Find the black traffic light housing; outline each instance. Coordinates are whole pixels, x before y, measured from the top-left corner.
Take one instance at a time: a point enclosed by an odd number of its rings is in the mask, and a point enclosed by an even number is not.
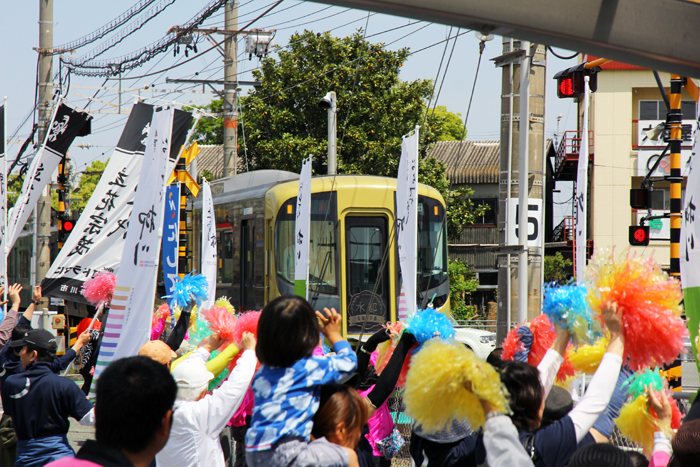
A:
[[[585,75],[589,76],[589,90],[594,93],[597,89],[597,73],[601,70],[600,67],[594,67],[586,70],[584,63],[578,65],[556,73],[553,78],[557,80],[557,94],[559,98],[576,98],[584,93],[585,79]]]
[[[649,243],[649,226],[629,226],[629,241],[630,245],[635,246],[647,246]]]
[[[641,189],[630,189],[630,207],[633,209],[651,209],[651,190],[643,188]]]

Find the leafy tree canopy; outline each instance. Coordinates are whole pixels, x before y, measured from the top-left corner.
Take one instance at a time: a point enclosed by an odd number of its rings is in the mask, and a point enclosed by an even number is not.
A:
[[[451,237],[458,235],[463,225],[472,223],[479,210],[472,205],[470,197],[473,192],[467,188],[451,192],[445,173],[445,165],[435,159],[425,157],[429,145],[436,141],[461,140],[463,125],[460,115],[448,111],[444,105],[428,110],[425,103],[433,91],[433,83],[429,80],[403,81],[399,79],[400,69],[411,52],[406,48],[393,51],[363,39],[361,31],[345,38],[336,38],[327,33],[315,33],[309,30],[290,36],[288,47],[277,47],[278,58],[267,57],[262,59],[260,68],[253,71],[254,78],[262,83],[240,99],[242,114],[239,127],[239,154],[246,148],[252,169],[274,169],[299,172],[303,159],[310,154],[314,155],[314,173],[325,173],[327,146],[327,111],[318,107],[318,102],[328,91],[335,91],[337,98],[337,142],[338,172],[396,177],[401,150],[401,137],[421,125],[421,158],[419,168],[419,181],[437,189],[448,202],[448,230]],[[223,144],[223,118],[202,118],[195,132],[195,138],[203,144]],[[223,107],[221,100],[216,100],[204,107],[209,112],[221,114]]]

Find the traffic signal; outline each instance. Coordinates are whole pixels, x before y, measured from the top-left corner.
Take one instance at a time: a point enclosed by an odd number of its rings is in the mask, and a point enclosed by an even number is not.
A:
[[[629,226],[629,241],[630,245],[635,246],[647,246],[649,243],[649,226]]]
[[[585,63],[573,67],[556,73],[554,77],[557,81],[557,94],[559,98],[575,98],[584,93],[585,79],[585,75],[589,76],[589,90],[594,93],[597,89],[597,73],[601,69],[598,67],[587,69],[585,67]]]
[[[651,190],[645,189],[630,189],[630,205],[632,209],[651,209],[651,195],[650,197]]]
[[[66,218],[67,219],[62,219],[58,218],[58,245],[59,251],[63,246],[63,245],[73,229],[75,224],[74,220]]]

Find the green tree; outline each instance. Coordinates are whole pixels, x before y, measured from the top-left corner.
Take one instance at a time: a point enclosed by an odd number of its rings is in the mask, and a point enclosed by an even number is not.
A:
[[[224,122],[223,115],[223,101],[220,99],[216,99],[204,106],[195,106],[185,109],[188,110],[195,108],[201,109],[209,113],[221,115],[217,117],[204,117],[200,119],[193,133],[192,138],[202,144],[213,145],[223,145],[223,126]]]
[[[438,106],[432,109],[427,109],[429,120],[435,134],[434,141],[460,141],[463,139],[464,129],[461,113],[454,113],[447,110],[446,106]]]
[[[477,290],[479,284],[475,277],[474,272],[468,267],[467,263],[457,259],[448,263],[448,272],[450,288],[450,308],[453,318],[457,320],[466,320],[474,318],[477,314],[476,306],[467,304],[467,299],[473,292]]]
[[[96,160],[82,173],[79,181],[78,188],[70,194],[70,207],[72,212],[79,215],[85,207],[96,187],[106,167],[109,160],[104,162]],[[57,197],[55,207],[53,197],[52,196],[52,206],[57,209]]]
[[[568,277],[565,269],[573,265],[572,261],[564,258],[560,252],[558,252],[554,255],[544,256],[544,282],[562,282],[566,281]]]

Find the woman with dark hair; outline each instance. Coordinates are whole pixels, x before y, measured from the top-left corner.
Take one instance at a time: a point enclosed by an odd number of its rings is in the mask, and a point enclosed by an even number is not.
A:
[[[562,362],[570,334],[556,325],[557,336],[553,345],[537,368],[523,362],[513,361],[504,362],[500,372],[502,381],[509,393],[510,407],[513,413],[510,417],[518,432],[520,441],[537,467],[565,467],[578,446],[594,443],[595,439],[589,432],[610,401],[620,372],[624,350],[624,339],[622,332],[621,312],[613,304],[602,312],[610,338],[607,350],[583,398],[568,415],[546,427],[540,429],[545,400],[552,386],[558,369]],[[482,464],[486,456],[481,435],[473,435],[466,438],[446,457],[445,465],[474,466]]]

